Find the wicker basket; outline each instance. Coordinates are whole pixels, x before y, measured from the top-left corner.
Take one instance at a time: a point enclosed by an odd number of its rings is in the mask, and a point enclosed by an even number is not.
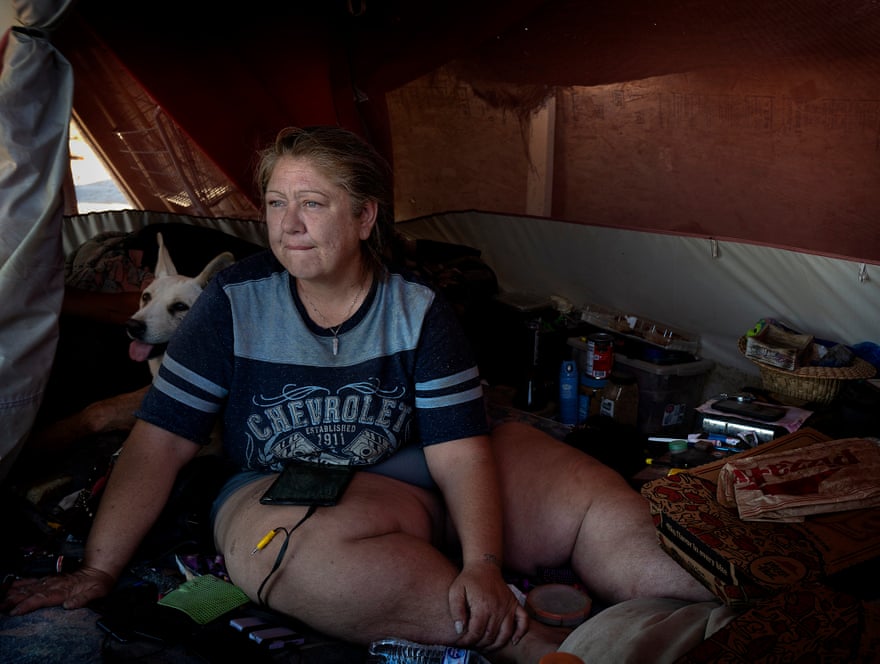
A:
[[[845,380],[863,379],[873,377],[876,371],[874,366],[860,358],[855,358],[852,366],[840,367],[807,366],[791,371],[771,366],[748,358],[759,368],[763,388],[776,393],[820,404],[828,404],[836,397]],[[746,337],[740,337],[738,344],[740,352],[745,356],[746,344]]]

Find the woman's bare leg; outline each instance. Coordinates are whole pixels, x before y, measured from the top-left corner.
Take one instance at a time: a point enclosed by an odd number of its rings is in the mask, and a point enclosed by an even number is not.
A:
[[[354,643],[366,644],[375,639],[393,635],[424,643],[454,643],[457,637],[448,607],[448,590],[459,569],[440,551],[445,526],[442,505],[435,495],[378,474],[357,473],[339,505],[319,509],[293,533],[282,564],[265,585],[262,596],[273,609],[300,619],[323,633]],[[263,506],[257,501],[273,479],[269,477],[239,489],[221,508],[215,526],[215,538],[232,580],[257,602],[257,591],[271,568],[286,535],[280,532],[264,550],[252,555],[255,545],[267,532],[281,525],[288,529],[301,519],[307,508],[287,506]],[[566,631],[533,624],[518,645],[489,655],[492,661],[533,664],[543,655],[554,650],[567,635]]]
[[[327,635],[362,644],[391,634],[426,643],[454,643],[456,638],[448,606],[447,591],[458,570],[438,548],[444,528],[443,508],[436,495],[377,474],[358,472],[339,505],[320,509],[293,534],[281,567],[265,585],[263,596],[274,609],[298,618]],[[711,594],[659,548],[646,501],[612,470],[579,451],[527,425],[507,424],[498,427],[491,437],[498,461],[505,509],[505,567],[531,574],[539,567],[571,564],[596,597],[611,603],[638,596],[663,596],[697,600],[711,599]],[[252,555],[253,547],[268,531],[278,527],[291,528],[305,514],[305,507],[259,505],[259,498],[272,480],[271,476],[240,489],[225,503],[218,516],[214,534],[232,579],[256,602],[258,589],[269,572],[285,537],[281,532],[264,550]],[[563,641],[566,632],[534,623],[520,643],[488,655],[496,662],[533,662]]]
[[[443,531],[442,503],[428,492],[377,474],[357,473],[338,506],[320,508],[292,534],[282,565],[265,585],[262,596],[274,610],[296,617],[325,634],[363,645],[374,639],[394,635],[426,643],[453,643],[457,637],[448,607],[447,592],[458,570],[434,545]],[[230,577],[256,602],[257,591],[270,571],[286,535],[281,531],[264,550],[251,554],[256,544],[268,531],[281,526],[289,530],[305,514],[305,507],[259,505],[259,498],[273,478],[267,478],[241,488],[223,505],[214,528],[218,549],[223,552]]]
[[[598,599],[611,604],[635,597],[667,597],[698,601],[712,599],[714,595],[660,548],[647,501],[617,473],[588,455],[530,426],[519,423],[507,423],[497,426],[492,435],[500,475],[505,509],[505,565],[524,573],[534,573],[537,566],[555,567],[569,564]]]

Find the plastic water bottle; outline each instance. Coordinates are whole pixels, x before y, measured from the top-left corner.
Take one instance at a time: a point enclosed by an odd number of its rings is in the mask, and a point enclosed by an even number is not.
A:
[[[440,645],[428,645],[398,638],[387,638],[374,641],[369,645],[370,662],[377,664],[489,664],[487,660],[475,651],[455,647]]]
[[[576,363],[572,360],[567,360],[562,362],[559,379],[559,418],[562,423],[568,425],[576,425],[578,422],[578,386],[579,380]]]

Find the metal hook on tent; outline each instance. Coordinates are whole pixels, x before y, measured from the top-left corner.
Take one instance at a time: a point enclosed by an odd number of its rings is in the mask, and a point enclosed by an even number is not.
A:
[[[866,263],[859,263],[859,269],[858,278],[860,283],[863,283],[869,280],[868,272]]]
[[[719,244],[717,240],[713,238],[709,238],[710,248],[710,254],[712,258],[719,258],[720,254]]]

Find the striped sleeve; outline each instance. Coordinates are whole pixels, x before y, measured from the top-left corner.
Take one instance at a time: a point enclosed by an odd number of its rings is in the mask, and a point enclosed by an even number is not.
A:
[[[488,423],[479,371],[469,342],[452,308],[438,295],[431,307],[424,322],[416,356],[415,385],[420,439],[424,446],[488,433]]]

